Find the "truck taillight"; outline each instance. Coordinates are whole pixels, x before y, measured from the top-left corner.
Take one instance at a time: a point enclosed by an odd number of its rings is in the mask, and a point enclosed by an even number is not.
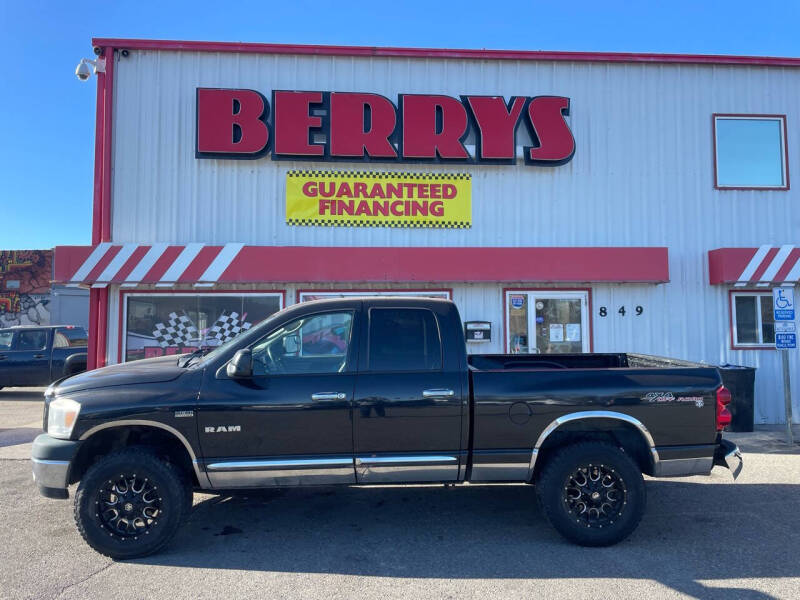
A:
[[[723,386],[720,386],[716,392],[716,427],[717,431],[721,431],[732,422],[732,416],[728,408],[731,401],[731,394],[729,390]]]

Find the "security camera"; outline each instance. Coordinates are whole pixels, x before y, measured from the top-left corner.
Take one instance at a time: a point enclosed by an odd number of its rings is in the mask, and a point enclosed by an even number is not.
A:
[[[93,60],[84,58],[80,61],[79,65],[76,67],[75,74],[79,80],[86,81],[91,77],[92,71],[89,65],[94,66],[94,73],[105,72],[105,59],[100,56],[97,60]]]
[[[91,76],[91,70],[85,59],[80,62],[75,71],[75,74],[79,80],[84,81],[88,80]]]

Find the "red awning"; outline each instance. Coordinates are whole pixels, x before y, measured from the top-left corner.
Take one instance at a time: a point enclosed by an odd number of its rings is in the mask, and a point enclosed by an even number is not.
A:
[[[199,287],[225,283],[326,282],[615,282],[660,283],[669,281],[668,249],[664,247],[537,247],[516,248],[498,247],[298,247],[252,246],[236,243],[221,245],[189,244],[117,245],[105,243],[95,246],[60,246],[55,249],[55,282],[103,287],[109,284],[170,286],[179,283],[193,284]]]
[[[796,284],[800,279],[800,248],[794,245],[773,246],[763,245],[756,248],[719,248],[708,252],[710,284],[733,284],[737,287],[752,285],[767,287],[773,284]]]

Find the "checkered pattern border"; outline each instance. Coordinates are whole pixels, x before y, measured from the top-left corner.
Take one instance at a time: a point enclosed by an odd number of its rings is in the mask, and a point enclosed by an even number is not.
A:
[[[356,177],[378,179],[387,179],[394,178],[411,179],[452,180],[471,180],[471,173],[425,173],[397,172],[383,171],[379,172],[365,171],[345,171],[323,170],[290,170],[286,173],[288,177]]]
[[[375,221],[371,220],[355,219],[350,219],[342,221],[330,221],[322,219],[286,219],[287,225],[298,226],[319,226],[342,227],[380,227],[403,228],[445,228],[450,229],[471,228],[471,223],[464,221],[408,221],[392,220],[388,221],[380,220]]]

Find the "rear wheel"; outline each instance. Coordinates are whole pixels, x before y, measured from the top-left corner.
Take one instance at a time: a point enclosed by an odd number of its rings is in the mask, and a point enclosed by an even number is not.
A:
[[[86,542],[97,551],[114,559],[136,558],[154,553],[163,548],[175,534],[191,505],[187,505],[187,497],[191,490],[183,473],[175,466],[161,460],[146,449],[130,448],[106,456],[92,466],[83,477],[75,497],[74,516],[79,531]]]
[[[550,522],[559,533],[572,542],[586,546],[605,546],[614,544],[626,538],[638,525],[645,510],[646,494],[642,475],[637,465],[630,456],[612,444],[601,442],[581,442],[558,450],[545,465],[537,485],[540,502]]]

